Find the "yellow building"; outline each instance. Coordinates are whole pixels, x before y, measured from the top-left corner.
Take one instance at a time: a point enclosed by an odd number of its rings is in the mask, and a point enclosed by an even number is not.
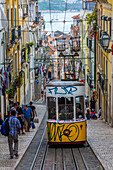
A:
[[[94,84],[94,53],[94,37],[90,38],[90,32],[93,26],[92,27],[92,22],[90,25],[87,20],[87,15],[88,15],[92,14],[95,7],[95,3],[92,2],[92,0],[87,0],[89,1],[83,0],[82,3],[82,10],[80,11],[81,15],[81,30],[81,56],[82,68],[81,70],[82,72],[81,76],[82,80],[84,76],[85,81],[85,89],[86,89],[85,93],[89,98],[89,99],[91,98],[93,89],[95,85]]]
[[[19,21],[18,4],[18,0],[13,1],[13,0],[8,1],[6,0],[5,1],[5,12],[7,17],[8,23],[8,29],[6,35],[6,65],[8,69],[8,87],[7,87],[9,91],[6,93],[10,95],[6,95],[6,107],[8,104],[9,98],[15,102],[16,102],[18,98],[17,94],[16,81],[15,82],[16,77],[19,73],[19,67],[18,69],[19,63],[19,52],[20,44],[19,40],[21,39],[21,30],[19,25]]]
[[[5,12],[7,17],[8,23],[8,29],[6,33],[6,65],[8,72],[8,84],[6,94],[6,108],[9,103],[11,103],[9,101],[15,102],[19,101],[21,105],[22,104],[26,103],[26,100],[25,95],[26,97],[28,93],[29,79],[29,69],[28,56],[30,53],[30,49],[28,45],[26,45],[28,41],[29,43],[28,30],[29,26],[28,19],[28,1],[26,0],[21,0],[23,1],[17,0],[11,0],[9,1],[5,0]]]
[[[97,46],[96,52],[97,50],[96,57],[96,67],[97,65],[96,71],[97,77],[96,81],[96,85],[98,96],[98,110],[100,106],[101,108],[102,106],[102,116],[104,120],[110,124],[112,123],[111,118],[112,114],[111,113],[111,65],[112,67],[111,59],[111,41],[110,42],[110,43],[106,43],[109,41],[106,42],[105,37],[107,37],[111,40],[111,29],[112,29],[111,25],[112,15],[112,0],[110,0],[106,3],[105,1],[101,0],[96,5],[97,10],[97,14],[98,38],[96,48]]]

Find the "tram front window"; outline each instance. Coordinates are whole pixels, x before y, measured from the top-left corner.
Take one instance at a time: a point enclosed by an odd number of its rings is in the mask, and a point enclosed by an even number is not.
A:
[[[55,119],[56,121],[56,98],[52,97],[48,97],[47,99],[48,103],[48,119]]]
[[[76,106],[76,119],[84,118],[84,97],[82,96],[77,97],[75,98]]]
[[[73,106],[73,97],[60,97],[62,98],[58,98],[58,106],[59,120],[73,120],[74,116],[74,114],[72,113],[74,113],[73,109],[74,111]]]

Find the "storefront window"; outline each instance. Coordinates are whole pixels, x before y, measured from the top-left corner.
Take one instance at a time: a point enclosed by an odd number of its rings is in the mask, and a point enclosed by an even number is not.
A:
[[[62,98],[58,98],[58,106],[59,120],[73,120],[74,116],[73,101],[73,97],[60,97]]]
[[[83,96],[79,96],[75,98],[76,106],[76,119],[83,118],[84,118],[84,97]]]
[[[47,99],[48,103],[48,119],[55,119],[56,121],[56,98],[52,97],[48,97]]]

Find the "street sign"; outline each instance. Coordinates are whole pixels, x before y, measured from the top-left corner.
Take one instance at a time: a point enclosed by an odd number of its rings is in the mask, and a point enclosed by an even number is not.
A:
[[[36,83],[37,84],[39,84],[39,80],[37,78]]]

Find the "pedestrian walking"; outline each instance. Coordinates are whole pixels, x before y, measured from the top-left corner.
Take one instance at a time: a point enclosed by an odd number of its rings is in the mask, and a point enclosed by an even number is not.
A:
[[[24,123],[23,116],[22,107],[21,109],[20,104],[21,103],[17,102],[17,106],[16,110],[18,115],[17,116],[18,120],[20,121],[22,134],[26,134],[23,132],[23,127]]]
[[[95,106],[96,102],[93,96],[92,95],[90,102],[90,106],[91,112],[93,112],[95,111]],[[94,111],[92,111],[92,110],[93,110]]]
[[[36,110],[35,106],[31,105],[34,103],[31,101],[30,100],[30,105],[28,106],[32,109],[33,115],[33,119],[32,117],[31,121],[34,121],[34,117],[37,116]]]
[[[25,131],[28,132],[30,131],[30,122],[32,117],[33,119],[33,113],[31,108],[26,105],[24,105],[24,109],[23,107],[22,111],[24,115],[24,121],[25,127]]]
[[[10,155],[10,159],[13,159],[14,155],[16,157],[20,156],[18,154],[18,131],[20,131],[21,125],[19,121],[16,117],[16,112],[17,111],[13,110],[11,112],[11,117],[9,119],[9,132],[8,139],[9,149]],[[13,146],[14,143],[14,148]]]

